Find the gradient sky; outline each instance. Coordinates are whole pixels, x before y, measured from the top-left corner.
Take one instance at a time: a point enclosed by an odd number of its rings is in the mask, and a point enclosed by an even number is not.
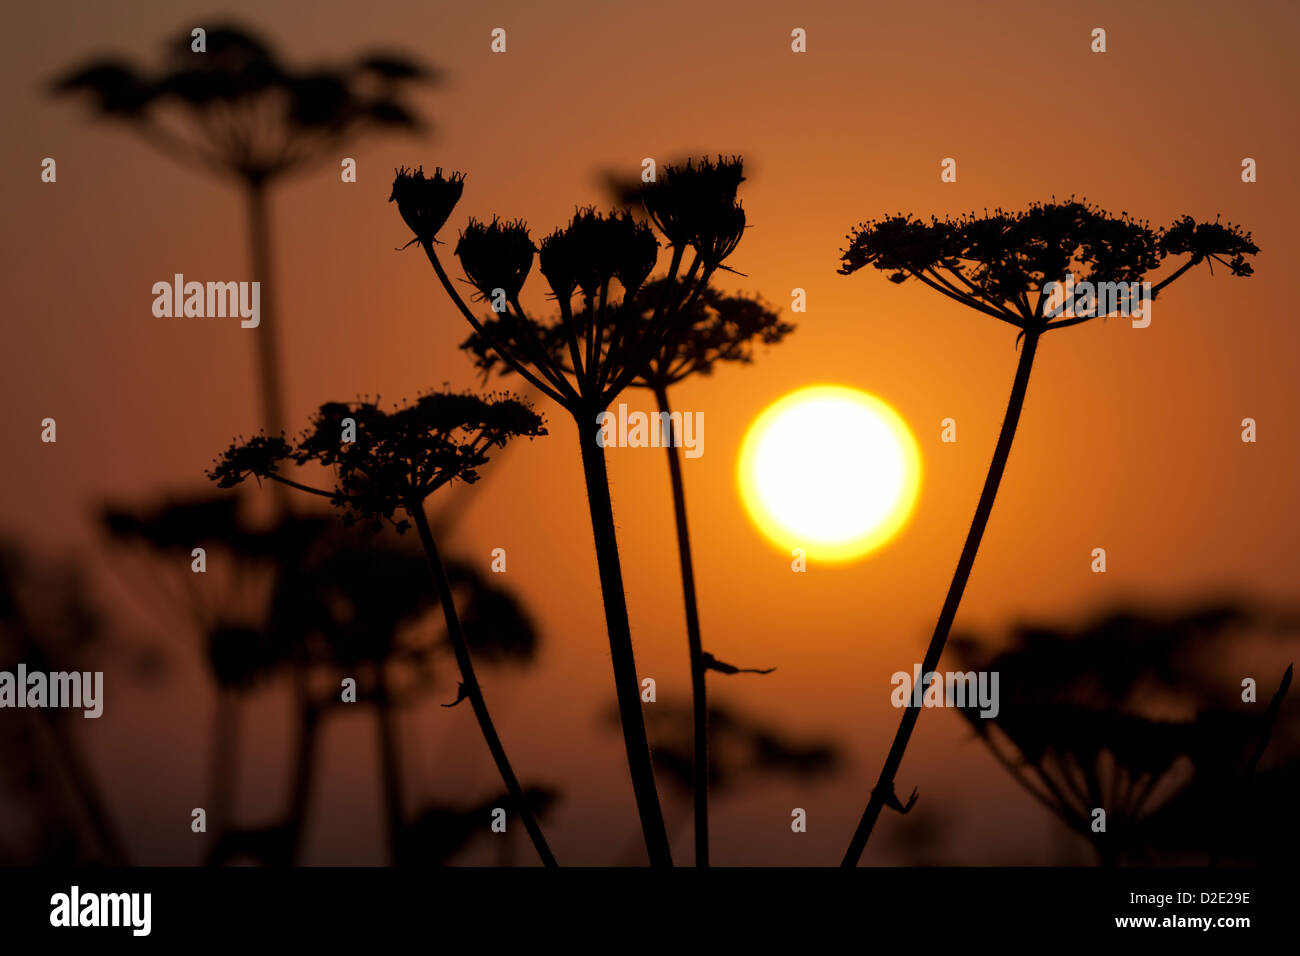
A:
[[[251,336],[234,322],[154,318],[151,285],[179,271],[199,281],[249,279],[243,207],[236,189],[171,163],[112,123],[92,121],[83,103],[46,98],[44,81],[89,55],[116,51],[154,62],[163,39],[195,26],[236,19],[272,38],[290,62],[342,59],[370,47],[402,49],[446,70],[446,82],[419,99],[434,134],[369,140],[355,148],[360,181],[341,184],[335,160],[276,191],[272,212],[289,420],[296,428],[321,401],[478,382],[458,344],[467,333],[418,250],[395,251],[410,235],[387,200],[394,165],[424,163],[467,171],[465,195],[444,235],[472,216],[523,216],[543,236],[583,204],[604,201],[599,173],[706,151],[744,154],[749,228],[723,286],[762,294],[799,328],[753,364],[679,386],[676,405],[706,415],[706,454],[685,464],[705,646],[726,661],[779,668],[771,677],[712,680],[717,699],[765,715],[793,733],[837,736],[852,763],[828,784],[779,783],[714,805],[718,862],[838,862],[896,725],[887,676],[920,660],[977,498],[1015,369],[1014,331],[910,283],[896,287],[875,271],[836,275],[844,235],[860,220],[898,211],[941,215],[1072,194],[1164,224],[1183,214],[1242,222],[1262,249],[1250,280],[1196,270],[1161,295],[1150,329],[1100,321],[1049,336],[1041,346],[1011,461],[958,620],[958,630],[998,631],[1022,617],[1066,621],[1124,599],[1166,604],[1225,591],[1294,598],[1300,523],[1294,501],[1300,384],[1291,367],[1300,343],[1290,292],[1298,255],[1295,3],[937,4],[262,2],[203,3],[145,0],[127,6],[52,2],[13,9],[0,71],[8,95],[3,153],[5,290],[0,528],[44,553],[108,561],[92,520],[97,504],[202,489],[202,471],[233,436],[260,426]],[[636,826],[621,743],[596,717],[612,698],[609,662],[575,436],[565,413],[546,407],[552,436],[506,453],[458,526],[454,550],[483,559],[505,546],[511,582],[538,617],[546,644],[539,667],[487,680],[486,692],[520,776],[554,781],[567,795],[548,831],[561,862],[608,863]],[[740,438],[758,411],[790,389],[823,380],[864,388],[895,406],[919,438],[926,477],[915,517],[893,544],[862,562],[795,573],[745,518],[733,478]],[[175,680],[121,692],[132,700],[85,732],[115,809],[144,862],[197,859],[155,819],[199,804],[209,696],[187,635],[158,635],[174,655]],[[898,780],[954,820],[941,858],[954,862],[1049,860],[1059,828],[1006,778],[951,714],[926,711]],[[609,464],[639,667],[667,698],[689,690],[667,475],[661,450],[612,449]],[[314,862],[378,862],[381,836],[369,724],[359,716],[330,731]],[[496,783],[468,711],[430,708],[408,722],[415,790],[469,798]],[[254,716],[266,728],[255,774],[281,775],[285,700],[268,691]],[[247,812],[273,811],[277,794],[249,792]],[[810,810],[809,833],[789,833],[793,806]],[[509,53],[489,53],[489,31],[506,27]],[[808,313],[788,315],[792,288],[807,289]],[[1109,573],[1089,572],[1091,548],[1107,548]],[[43,417],[58,419],[58,445],[39,442]],[[58,159],[58,183],[38,181],[43,156]],[[940,444],[940,420],[956,418],[959,442]],[[1107,29],[1109,52],[1090,53],[1090,30]],[[808,53],[789,52],[793,27],[808,30]],[[1259,182],[1240,182],[1242,157],[1258,160]],[[939,162],[956,157],[958,182],[940,183]],[[1239,441],[1245,416],[1258,420],[1258,444]],[[679,855],[689,854],[689,830],[672,833]],[[883,838],[866,859],[893,860]]]

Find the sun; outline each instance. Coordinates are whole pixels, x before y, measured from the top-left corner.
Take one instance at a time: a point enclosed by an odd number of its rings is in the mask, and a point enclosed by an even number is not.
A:
[[[851,561],[879,549],[900,531],[912,512],[919,494],[921,467],[919,448],[905,420],[887,403],[865,391],[844,386],[824,384],[801,388],[778,399],[756,418],[743,439],[738,466],[739,490],[750,517],[766,537],[783,549],[802,548],[809,558],[833,562]]]

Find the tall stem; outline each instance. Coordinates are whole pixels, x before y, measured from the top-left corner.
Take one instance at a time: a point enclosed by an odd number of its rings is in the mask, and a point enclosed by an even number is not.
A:
[[[444,613],[448,636],[458,663],[466,693],[487,744],[511,799],[544,865],[554,868],[557,864],[513,771],[491,718],[475,673],[454,601],[450,584],[422,506],[413,505],[408,509],[425,551],[437,594]]]
[[[1031,330],[1025,333],[1007,410],[977,507],[948,592],[922,664],[921,677],[936,670],[976,557],[1008,458],[1022,409],[1040,332]],[[843,860],[841,866],[856,866],[886,800],[894,791],[894,780],[921,709],[910,705],[906,707],[885,763]]]
[[[697,600],[680,453],[671,422],[671,411],[666,388],[660,386],[653,389],[659,409],[668,422],[668,439],[665,444],[669,466],[686,621],[693,695],[693,792],[696,866],[703,867],[709,866],[708,812],[709,767],[706,670],[704,666]]]
[[[666,828],[655,783],[640,698],[640,689],[631,640],[630,628],[603,449],[597,443],[596,413],[588,416],[582,406],[577,406],[574,415],[578,430],[615,680],[615,686],[630,774],[650,863],[655,866],[671,866],[671,855]]]

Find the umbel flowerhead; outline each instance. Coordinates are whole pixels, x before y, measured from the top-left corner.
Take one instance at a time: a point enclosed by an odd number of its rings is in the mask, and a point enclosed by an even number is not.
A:
[[[413,403],[384,410],[376,400],[323,404],[296,444],[263,436],[231,445],[208,474],[221,487],[235,486],[250,476],[282,481],[325,496],[344,511],[348,524],[360,519],[386,519],[403,532],[409,523],[393,519],[398,511],[416,510],[432,492],[453,481],[475,482],[492,449],[502,447],[510,438],[546,435],[543,421],[526,402],[504,392],[481,396],[468,393],[436,392],[423,395]],[[287,480],[280,470],[290,460],[301,466],[314,463],[333,470],[334,482],[328,491]]]
[[[482,298],[491,300],[498,297],[497,289],[503,291],[507,301],[517,299],[531,268],[536,249],[522,220],[504,221],[494,217],[487,225],[471,217],[462,233],[454,251],[470,283],[475,287]]]
[[[603,214],[589,207],[578,210],[569,224],[556,230],[542,241],[539,254],[539,268],[547,280],[555,297],[567,301],[578,288],[586,299],[591,299],[607,289],[611,279],[617,278],[626,296],[635,293],[656,265],[659,244],[649,226],[638,222],[627,212],[613,211]]]
[[[118,58],[100,58],[75,68],[51,82],[52,93],[89,95],[99,114],[125,121],[139,136],[188,166],[236,174],[248,183],[261,184],[339,154],[339,144],[360,133],[381,129],[420,130],[424,125],[405,99],[413,84],[435,81],[437,73],[417,61],[385,51],[368,52],[346,62],[296,68],[281,60],[268,41],[236,25],[210,22],[205,25],[204,52],[196,53],[190,25],[167,42],[167,58],[155,67],[143,67]]]
[[[658,182],[647,185],[644,198],[650,222],[639,221],[629,210],[601,213],[590,207],[578,208],[570,221],[535,245],[523,220],[468,220],[455,249],[467,282],[476,289],[475,299],[491,301],[493,316],[483,321],[471,310],[444,269],[431,242],[423,247],[448,295],[472,326],[485,352],[489,349],[532,386],[581,418],[603,408],[630,383],[675,331],[722,263],[734,250],[745,229],[745,217],[735,194],[744,177],[740,157],[666,166]],[[519,298],[535,257],[561,312],[554,324],[540,322],[526,314]],[[649,322],[637,314],[639,295],[657,265],[659,246],[652,224],[658,227],[674,250],[660,301],[654,303]],[[692,249],[696,255],[687,268],[683,256]],[[562,359],[550,346],[562,342]],[[409,187],[394,185],[394,196]]]
[[[911,277],[972,308],[1026,330],[1040,331],[1077,324],[1085,317],[1051,321],[1044,313],[1051,284],[1065,282],[1068,276],[1094,284],[1143,282],[1169,256],[1188,256],[1175,271],[1152,285],[1152,297],[1200,261],[1220,262],[1235,276],[1250,276],[1254,270],[1244,257],[1259,252],[1249,234],[1230,224],[1200,223],[1186,216],[1167,229],[1158,229],[1123,212],[1116,216],[1083,201],[1032,203],[1024,211],[1008,212],[1001,209],[925,222],[902,214],[863,223],[849,235],[849,247],[842,251],[840,274],[848,275],[869,265],[888,274],[891,281],[902,283]]]
[[[632,386],[663,390],[693,375],[710,375],[719,363],[750,364],[755,346],[779,344],[795,327],[757,296],[725,293],[708,286],[677,319],[676,328],[632,382]],[[637,293],[629,316],[621,321],[639,327],[632,337],[639,337],[650,325],[657,304],[667,294],[665,278],[658,278],[643,285]],[[503,375],[509,372],[483,336],[473,332],[462,344],[486,378],[495,368]],[[561,322],[538,328],[539,344],[547,350],[553,361],[571,372],[571,364]],[[510,335],[506,320],[489,320],[485,323],[489,333],[498,336]],[[607,352],[614,328],[608,327],[602,349]]]
[[[421,166],[412,170],[402,167],[397,169],[389,201],[397,203],[399,213],[415,235],[414,241],[425,243],[434,242],[439,231],[446,222],[460,199],[463,191],[464,175],[458,172],[452,172],[444,176],[442,168],[437,166],[433,175],[426,177]]]
[[[737,156],[726,158],[719,156],[716,162],[703,157],[696,166],[690,159],[683,165],[667,165],[654,182],[645,185],[641,193],[641,199],[650,218],[673,246],[693,248],[707,266],[716,267],[736,248],[745,227],[744,211],[736,197],[739,184],[744,180],[742,160]]]

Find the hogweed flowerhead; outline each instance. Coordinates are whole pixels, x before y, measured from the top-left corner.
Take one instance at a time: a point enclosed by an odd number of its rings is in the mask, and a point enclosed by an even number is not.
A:
[[[482,298],[490,300],[495,297],[497,289],[503,290],[507,301],[517,298],[525,282],[537,250],[529,235],[527,226],[523,220],[504,221],[494,216],[491,222],[486,224],[471,218],[462,232],[454,253],[459,259],[468,280],[478,291]]]
[[[1234,276],[1251,276],[1254,268],[1244,257],[1260,252],[1250,232],[1243,233],[1239,227],[1231,223],[1211,222],[1199,223],[1189,216],[1184,216],[1163,232],[1160,246],[1162,255],[1189,255],[1194,265],[1206,260],[1223,264]]]
[[[719,156],[716,162],[702,157],[697,166],[691,159],[681,165],[666,165],[654,182],[646,185],[640,194],[647,214],[672,245],[681,247],[690,246],[703,256],[705,250],[733,250],[735,245],[726,238],[735,233],[738,219],[743,230],[743,213],[738,213],[737,190],[744,178],[742,160],[737,156],[726,158]]]
[[[330,498],[332,503],[344,510],[348,524],[360,519],[387,519],[403,532],[408,523],[394,520],[398,511],[412,512],[435,490],[454,481],[476,482],[492,451],[515,437],[536,437],[547,433],[542,419],[526,402],[504,392],[483,396],[468,393],[436,392],[423,395],[413,403],[384,410],[375,399],[350,403],[330,402],[322,405],[297,443],[290,448],[282,439],[269,444],[263,436],[230,447],[208,475],[226,488],[252,475],[283,481]],[[334,474],[333,486],[326,491],[287,481],[280,469],[287,459],[301,465],[313,463],[329,468]],[[354,440],[343,440],[345,425],[353,428]]]
[[[240,484],[249,477],[268,478],[293,454],[293,448],[283,436],[258,435],[246,441],[236,440],[207,475],[221,488],[230,488]]]
[[[390,52],[369,52],[349,61],[297,69],[282,61],[270,43],[240,26],[217,23],[205,27],[203,53],[197,56],[189,27],[168,41],[166,58],[155,67],[139,67],[118,58],[104,57],[77,67],[50,82],[51,93],[89,95],[98,113],[127,122],[133,131],[165,153],[189,165],[236,176],[256,186],[339,155],[339,145],[362,133],[379,128],[419,131],[423,124],[405,98],[412,85],[437,79],[434,71],[413,59]]]
[[[539,267],[549,284],[555,297],[567,301],[578,288],[585,298],[594,298],[616,278],[626,294],[635,292],[654,268],[657,260],[659,244],[649,226],[638,222],[628,212],[612,211],[605,215],[589,207],[578,209],[569,224],[556,230],[542,242],[539,257]]]
[[[464,173],[452,172],[444,176],[442,168],[437,166],[433,175],[426,178],[422,166],[412,170],[400,166],[396,172],[389,201],[397,203],[399,213],[415,235],[416,240],[424,243],[437,241],[436,237],[461,198],[464,184]]]
[[[958,302],[1026,330],[1042,330],[1076,324],[1092,315],[1052,322],[1043,312],[1053,286],[1072,278],[1081,283],[1141,283],[1169,256],[1187,255],[1188,259],[1171,274],[1153,284],[1152,296],[1198,263],[1207,259],[1223,263],[1234,275],[1248,276],[1253,272],[1245,257],[1259,251],[1248,236],[1229,224],[1199,223],[1187,216],[1168,229],[1158,229],[1123,212],[1116,215],[1074,198],[1031,204],[1024,211],[1010,212],[1001,209],[926,221],[901,214],[863,223],[848,235],[849,245],[841,254],[840,274],[848,275],[868,266],[884,271],[896,284],[914,278]]]
[[[650,221],[640,221],[628,209],[601,213],[590,207],[578,208],[570,221],[534,245],[523,221],[468,221],[454,250],[467,280],[494,307],[492,316],[481,319],[470,309],[447,274],[431,244],[424,249],[449,296],[475,330],[466,346],[490,365],[490,352],[541,392],[581,418],[602,409],[645,368],[652,356],[679,330],[681,319],[707,287],[709,278],[735,249],[745,229],[745,215],[735,194],[744,177],[740,158],[665,166],[659,181],[646,185],[643,196]],[[561,313],[550,323],[530,318],[518,299],[535,257]],[[657,225],[673,250],[671,264],[648,322],[639,315],[640,294],[658,263],[660,243],[651,224]],[[682,257],[693,249],[695,256],[688,269]]]

